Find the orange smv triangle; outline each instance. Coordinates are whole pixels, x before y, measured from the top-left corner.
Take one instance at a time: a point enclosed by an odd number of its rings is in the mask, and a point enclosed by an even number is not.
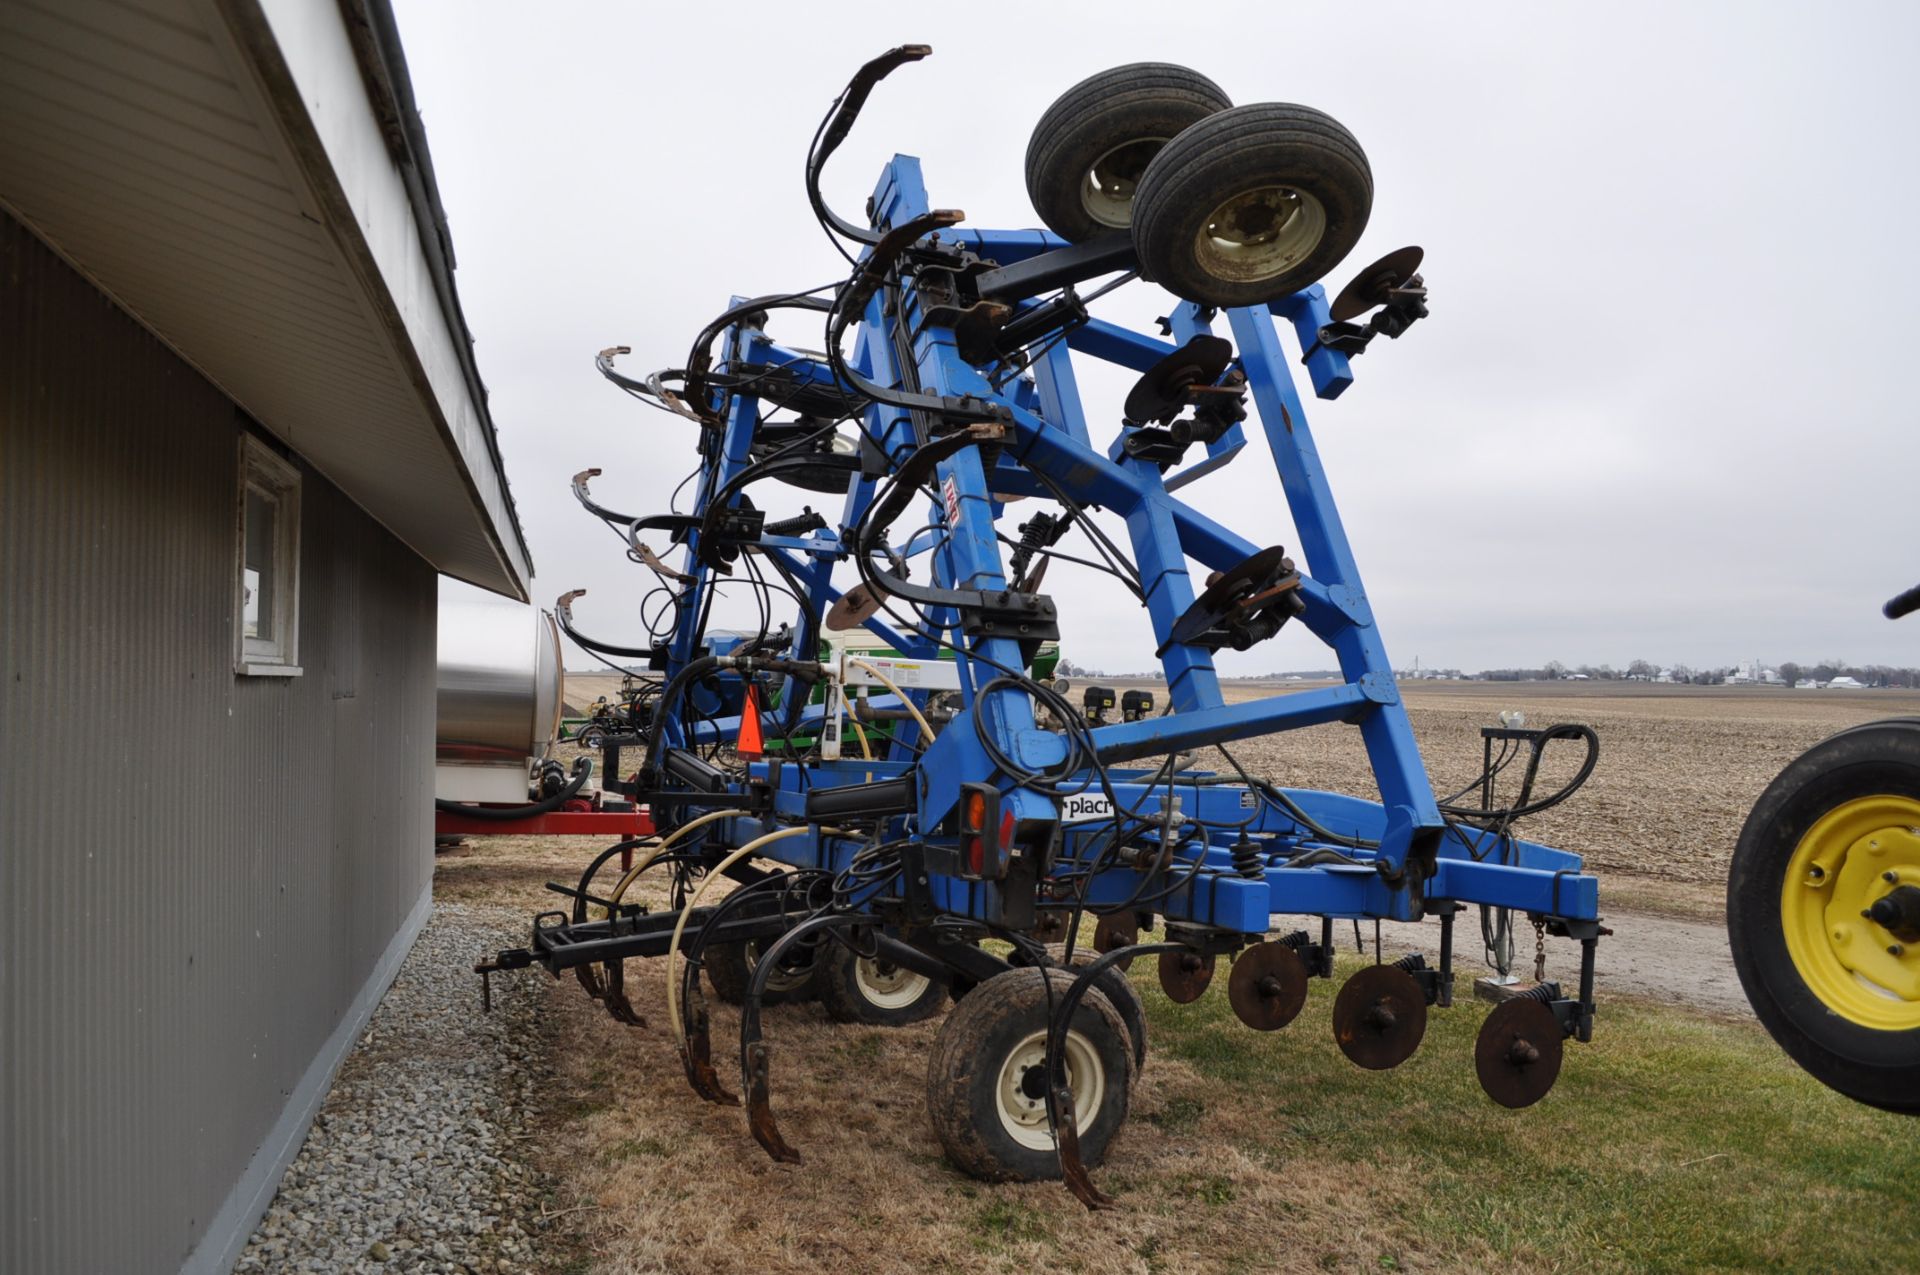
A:
[[[760,758],[764,753],[757,684],[750,681],[746,685],[736,746],[739,755],[750,758]]]

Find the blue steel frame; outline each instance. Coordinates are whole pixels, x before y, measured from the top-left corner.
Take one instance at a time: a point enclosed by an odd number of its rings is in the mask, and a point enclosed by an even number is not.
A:
[[[1224,312],[1301,543],[1303,623],[1336,654],[1343,683],[1228,705],[1208,650],[1175,643],[1161,658],[1174,713],[1090,731],[1121,808],[1148,817],[1172,800],[1192,823],[1173,851],[1173,876],[1186,882],[1150,907],[1170,919],[1250,934],[1266,933],[1274,913],[1413,920],[1444,901],[1502,906],[1579,922],[1598,918],[1598,884],[1573,853],[1448,825],[1436,803],[1274,320],[1292,324],[1316,396],[1337,398],[1353,381],[1348,360],[1314,339],[1328,315],[1324,290],[1317,284],[1264,308]],[[1096,445],[1075,383],[1074,355],[1143,371],[1213,324],[1212,315],[1187,302],[1170,314],[1173,342],[1093,319],[1034,360],[1031,374],[998,391],[958,353],[952,330],[924,322],[917,293],[907,287],[898,313],[877,293],[854,331],[853,367],[873,382],[900,386],[893,325],[904,325],[920,383],[930,393],[996,400],[1011,409],[1010,434],[989,474],[980,447],[967,447],[939,465],[935,483],[958,500],[931,513],[947,533],[932,547],[910,534],[900,553],[930,557],[932,582],[946,588],[1005,589],[994,493],[1052,497],[1036,470],[1081,503],[1109,509],[1124,518],[1157,644],[1196,597],[1187,562],[1225,572],[1261,549],[1173,494],[1191,481],[1234,460],[1247,443],[1238,425],[1209,447],[1208,457],[1169,475],[1123,451],[1124,425],[1104,450]],[[935,842],[964,782],[994,781],[1019,820],[1061,821],[1060,802],[997,773],[967,717],[979,715],[1001,751],[1034,771],[1064,759],[1064,737],[1039,725],[1030,696],[1010,687],[978,695],[1000,666],[1021,667],[1017,642],[893,625],[876,616],[865,627],[904,655],[932,658],[951,648],[961,670],[963,713],[930,743],[905,724],[883,758],[753,765],[754,778],[776,783],[776,815],[789,822],[803,817],[807,789],[917,773],[921,805],[893,831]],[[1155,785],[1120,763],[1332,721],[1359,727],[1382,802],[1299,789],[1286,793],[1317,825],[1379,848],[1332,845],[1346,860],[1289,868],[1286,860],[1325,845],[1306,824],[1244,785],[1189,771]],[[874,479],[852,478],[838,526],[802,537],[763,536],[759,544],[806,582],[820,606],[841,596],[831,574],[853,549],[843,538],[875,499]],[[697,514],[747,465],[760,403],[742,393],[731,400],[724,430],[709,442]],[[743,325],[727,333],[724,369],[739,375],[773,367],[826,386],[837,383],[831,367]],[[902,224],[930,209],[917,159],[897,155],[885,168],[871,203],[876,227]],[[704,592],[714,585],[692,532],[683,569],[693,577],[670,645],[669,676],[701,653]],[[1047,232],[954,229],[940,237],[1005,266],[1063,244]],[[997,884],[936,875],[930,885],[937,906],[992,924],[1003,915]],[[768,846],[767,857],[806,868],[844,869],[859,846],[814,832]],[[860,421],[870,440],[896,462],[921,442],[905,409],[873,404]],[[1084,899],[1093,907],[1123,903],[1140,887],[1139,870],[1115,866],[1091,878]],[[1071,867],[1112,821],[1063,822],[1056,862]],[[1259,880],[1235,872],[1229,848],[1243,833],[1262,839],[1271,865]],[[666,726],[669,745],[732,737],[736,718]],[[738,845],[774,826],[744,814],[726,822],[723,836]],[[816,658],[796,637],[794,658]],[[803,695],[807,688],[789,680],[783,695]]]

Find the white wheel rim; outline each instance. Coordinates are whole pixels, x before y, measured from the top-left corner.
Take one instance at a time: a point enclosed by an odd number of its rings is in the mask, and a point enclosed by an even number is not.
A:
[[[1044,1090],[1037,1096],[1028,1092],[1029,1071],[1039,1080],[1034,1087],[1041,1088],[1045,1072],[1046,1032],[1034,1031],[1010,1051],[1002,1065],[996,1084],[996,1107],[1004,1130],[1023,1148],[1042,1151],[1053,1150],[1054,1143],[1048,1123]],[[1064,1060],[1068,1086],[1074,1097],[1076,1132],[1086,1134],[1102,1104],[1106,1085],[1103,1065],[1090,1041],[1079,1031],[1069,1031],[1064,1042]]]
[[[1198,263],[1210,276],[1231,282],[1252,283],[1279,276],[1297,266],[1321,243],[1328,223],[1323,205],[1312,194],[1289,187],[1276,185],[1242,192],[1218,205],[1202,223],[1196,235],[1195,252]]]
[[[863,1000],[880,1009],[893,1010],[908,1008],[917,1002],[932,983],[925,975],[891,963],[872,958],[861,957],[856,960],[854,970],[854,983]]]
[[[1135,139],[1111,149],[1096,160],[1083,177],[1081,202],[1084,210],[1098,224],[1117,229],[1127,228],[1131,224],[1133,200],[1138,179],[1148,162],[1169,139],[1156,137]]]

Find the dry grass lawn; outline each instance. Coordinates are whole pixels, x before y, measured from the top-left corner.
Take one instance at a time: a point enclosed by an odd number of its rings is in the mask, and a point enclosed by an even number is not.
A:
[[[649,1028],[617,1025],[569,979],[546,984],[559,1059],[545,1149],[573,1235],[554,1253],[556,1269],[601,1272],[1210,1272],[1270,1270],[1607,1271],[1722,1269],[1876,1270],[1920,1245],[1920,1155],[1908,1125],[1833,1096],[1794,1069],[1757,1028],[1611,999],[1593,1046],[1571,1046],[1559,1087],[1538,1108],[1511,1114],[1488,1103],[1472,1078],[1471,1047],[1484,1007],[1436,1011],[1420,1054],[1394,1073],[1362,1073],[1340,1057],[1327,1026],[1334,986],[1317,983],[1302,1018],[1282,1033],[1256,1035],[1231,1019],[1221,985],[1191,1007],[1166,1002],[1144,964],[1135,977],[1148,1007],[1152,1047],[1127,1128],[1097,1178],[1122,1204],[1092,1215],[1056,1184],[982,1186],[947,1166],[923,1114],[924,1069],[938,1021],[892,1032],[834,1025],[811,1003],[768,1010],[776,1112],[806,1165],[777,1166],[750,1140],[741,1110],[704,1105],[686,1085],[665,1027],[661,962],[629,962],[627,987]],[[1791,755],[1846,723],[1911,710],[1910,697],[1761,694],[1580,696],[1530,686],[1412,691],[1413,718],[1436,777],[1464,784],[1478,765],[1477,727],[1501,707],[1523,707],[1535,721],[1586,719],[1602,729],[1606,760],[1588,791],[1532,834],[1586,852],[1603,873],[1606,897],[1709,914],[1745,807]],[[553,909],[566,903],[541,883],[574,879],[595,848],[586,842],[491,837],[441,859],[439,897]],[[1370,792],[1353,733],[1322,730],[1241,745],[1242,761],[1283,783]],[[722,1076],[737,1086],[733,1011],[715,1005],[714,1048]]]

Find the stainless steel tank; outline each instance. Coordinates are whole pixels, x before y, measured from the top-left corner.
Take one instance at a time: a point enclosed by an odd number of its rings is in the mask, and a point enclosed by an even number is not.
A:
[[[486,604],[444,604],[439,613],[437,700],[438,712],[437,759],[444,763],[515,765],[524,768],[529,758],[545,757],[557,737],[561,718],[564,673],[555,618],[545,611]]]

